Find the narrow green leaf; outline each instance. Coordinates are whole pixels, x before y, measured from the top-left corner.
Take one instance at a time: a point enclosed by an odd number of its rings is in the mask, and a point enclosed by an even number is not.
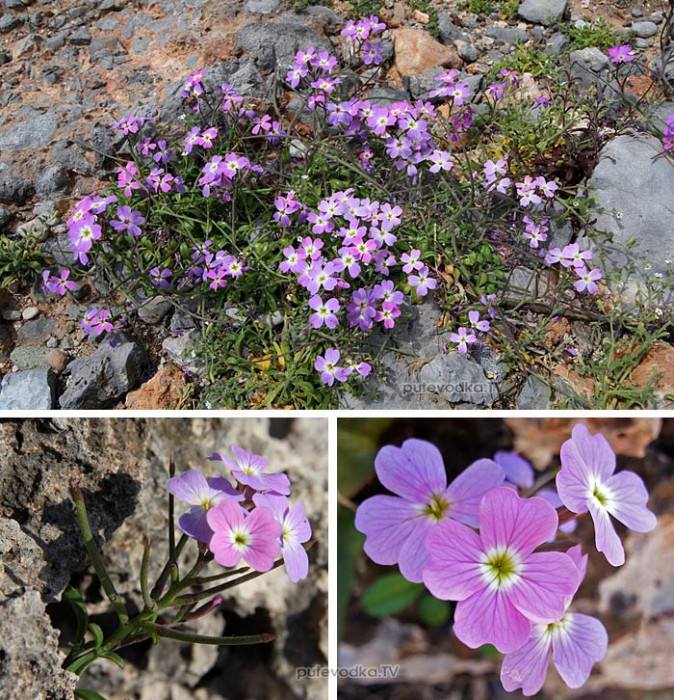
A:
[[[124,660],[117,654],[111,651],[101,655],[100,658],[104,658],[109,660],[115,663],[120,669],[124,669]]]
[[[88,628],[94,638],[94,645],[97,650],[103,643],[104,639],[104,635],[102,630],[98,624],[94,623],[89,623]]]
[[[98,693],[94,691],[82,689],[76,689],[74,692],[75,697],[81,700],[106,700],[106,698]]]
[[[67,666],[67,670],[79,676],[91,663],[96,660],[97,656],[97,652],[92,651],[80,657]]]
[[[398,573],[386,574],[378,579],[362,593],[361,601],[364,611],[371,616],[386,616],[395,614],[402,611],[416,600],[423,590],[423,584],[411,583]]]
[[[88,621],[88,612],[84,600],[79,591],[72,587],[68,587],[64,593],[65,598],[67,599],[72,608],[76,618],[77,626],[75,646],[79,646],[84,642]]]
[[[426,625],[438,627],[444,624],[451,618],[452,607],[449,602],[440,600],[428,594],[424,594],[417,604],[417,608],[420,618]]]

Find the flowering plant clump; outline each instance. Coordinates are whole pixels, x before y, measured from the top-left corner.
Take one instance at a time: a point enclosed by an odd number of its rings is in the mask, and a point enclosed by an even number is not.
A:
[[[292,582],[307,578],[309,570],[308,548],[313,544],[311,527],[301,501],[291,500],[290,481],[285,473],[267,473],[267,459],[233,445],[234,460],[216,452],[209,458],[223,465],[226,474],[207,477],[200,471],[192,469],[175,476],[173,463],[165,486],[168,492],[169,548],[168,558],[153,587],[149,583],[151,542],[145,541],[140,576],[140,587],[145,607],[138,613],[131,615],[107,573],[90,528],[83,493],[79,486],[74,486],[73,493],[78,521],[91,562],[119,621],[118,628],[106,638],[97,625],[88,622],[86,605],[79,592],[71,587],[65,594],[77,614],[78,631],[64,664],[66,669],[79,675],[95,660],[105,657],[123,667],[123,661],[116,651],[126,645],[150,639],[156,644],[161,637],[187,642],[221,645],[253,644],[273,641],[274,635],[267,633],[243,636],[211,637],[193,633],[184,627],[186,623],[218,609],[226,592],[283,565]],[[189,506],[180,516],[177,523],[181,536],[176,543],[174,525],[174,502],[175,498]],[[191,541],[197,548],[186,571],[181,571],[180,558]],[[221,569],[212,575],[202,576],[203,569],[214,561]],[[81,698],[89,698],[88,691],[82,691]],[[88,632],[94,639],[87,640]]]
[[[111,187],[81,200],[67,221],[71,267],[43,271],[44,290],[65,296],[86,276],[112,284],[113,298],[84,312],[81,328],[96,337],[120,323],[136,323],[135,309],[154,296],[170,301],[197,326],[196,350],[207,363],[204,405],[280,405],[321,407],[339,404],[339,394],[377,370],[381,347],[414,305],[433,295],[442,303],[446,349],[468,354],[486,343],[499,345],[510,304],[509,279],[518,268],[555,279],[555,299],[571,299],[575,307],[591,307],[590,318],[600,317],[604,273],[592,250],[568,239],[560,243],[554,228],[560,219],[587,230],[582,208],[574,198],[579,182],[558,164],[561,143],[570,156],[577,129],[564,127],[568,100],[562,88],[536,100],[525,97],[521,75],[511,69],[498,70],[478,101],[465,77],[453,69],[436,76],[433,88],[423,98],[393,101],[376,96],[386,74],[386,25],[375,16],[349,21],[342,31],[341,55],[307,46],[279,76],[278,109],[248,97],[228,83],[214,84],[209,70],[198,70],[187,78],[180,93],[187,116],[183,134],[171,138],[152,115],[130,115],[110,125],[125,141]],[[616,65],[633,59],[628,46],[608,50]]]
[[[500,678],[506,691],[521,689],[526,696],[538,693],[544,683],[550,658],[564,682],[574,689],[586,683],[594,664],[604,658],[609,640],[600,620],[572,611],[573,599],[585,575],[588,555],[568,537],[576,518],[589,511],[595,525],[597,550],[615,567],[624,563],[624,549],[608,517],[612,515],[630,529],[644,533],[656,527],[656,518],[647,507],[648,494],[640,477],[626,470],[615,474],[616,457],[603,435],[592,435],[585,425],[577,425],[561,449],[561,467],[556,477],[557,490],[539,488],[547,479],[535,480],[531,464],[515,453],[498,452],[493,458],[475,461],[448,486],[442,456],[435,446],[423,440],[407,439],[401,447],[384,446],[374,462],[380,482],[396,496],[378,495],[366,499],[357,509],[355,527],[366,535],[364,551],[376,564],[399,565],[401,574],[411,582],[423,582],[434,597],[455,602],[453,629],[457,638],[472,649],[489,643],[504,655]]]

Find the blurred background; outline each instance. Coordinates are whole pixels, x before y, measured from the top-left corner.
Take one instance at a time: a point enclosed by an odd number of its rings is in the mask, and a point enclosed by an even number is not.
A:
[[[327,694],[326,678],[297,679],[296,667],[326,664],[328,639],[327,620],[327,420],[311,418],[135,418],[91,419],[58,417],[53,418],[0,420],[0,699],[72,700],[73,677],[62,670],[64,642],[75,634],[75,618],[62,593],[69,584],[78,589],[86,601],[90,616],[107,634],[117,622],[87,559],[76,523],[69,486],[75,482],[81,484],[90,520],[108,571],[131,612],[142,607],[139,578],[144,536],[152,541],[150,580],[154,582],[167,557],[167,494],[165,487],[170,456],[174,456],[178,473],[193,468],[212,476],[224,470],[206,459],[214,450],[229,454],[232,444],[268,457],[270,471],[285,471],[291,480],[291,501],[302,500],[317,540],[309,552],[310,577],[293,585],[283,567],[226,592],[220,609],[187,625],[193,631],[210,636],[273,633],[276,640],[263,645],[218,647],[162,640],[154,647],[149,641],[126,647],[119,652],[126,662],[123,671],[110,661],[96,661],[82,676],[81,687],[97,691],[109,700],[323,700]],[[197,554],[192,542],[185,549],[184,563]],[[177,515],[186,507],[176,501]]]
[[[366,498],[385,491],[374,472],[374,456],[384,444],[398,445],[413,436],[433,442],[443,454],[449,483],[477,458],[491,458],[497,450],[514,450],[530,461],[537,473],[559,468],[559,448],[571,435],[573,424],[583,421],[593,433],[602,432],[617,454],[618,469],[629,469],[643,477],[650,494],[649,504],[659,518],[656,530],[645,534],[629,532],[614,520],[626,550],[626,564],[616,570],[594,548],[594,532],[590,518],[582,518],[574,535],[589,555],[587,576],[573,602],[573,610],[599,617],[609,631],[609,653],[581,689],[569,690],[551,665],[544,688],[536,697],[545,699],[596,698],[611,700],[662,700],[674,698],[674,420],[654,418],[569,419],[563,418],[477,418],[459,419],[340,419],[338,423],[338,476],[339,498],[338,543],[339,667],[400,665],[395,679],[341,678],[338,695],[345,700],[485,700],[523,697],[519,692],[505,693],[498,679],[502,656],[490,646],[471,651],[452,635],[453,603],[433,599],[421,584],[412,584],[401,577],[396,566],[377,566],[362,553],[364,536],[354,529],[355,508]]]

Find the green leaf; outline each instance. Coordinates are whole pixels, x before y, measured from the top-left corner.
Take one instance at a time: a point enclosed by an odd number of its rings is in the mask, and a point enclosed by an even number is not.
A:
[[[79,591],[72,587],[68,587],[63,594],[70,604],[75,614],[77,625],[75,644],[76,647],[80,646],[84,641],[88,623],[88,612],[84,600]]]
[[[423,590],[423,584],[411,583],[400,574],[394,573],[385,575],[378,579],[362,593],[361,603],[365,612],[372,616],[386,616],[395,614],[402,611],[416,600]]]
[[[114,662],[120,669],[124,669],[124,660],[117,654],[111,651],[105,653],[100,656],[100,658],[104,658]]]
[[[67,670],[79,676],[87,667],[97,659],[97,652],[92,651],[75,660],[67,666]]]
[[[94,691],[82,689],[76,689],[74,692],[75,697],[81,700],[106,700],[106,698],[98,693]]]
[[[88,628],[94,638],[95,644],[95,648],[99,648],[103,643],[104,639],[104,635],[102,630],[98,624],[94,623],[89,623]]]
[[[351,593],[351,589],[355,576],[356,565],[362,555],[364,536],[354,528],[354,514],[343,506],[339,506],[338,511],[337,536],[338,559],[337,582],[338,638],[341,642],[343,625]]]
[[[452,607],[449,602],[440,600],[429,594],[425,594],[418,602],[417,607],[420,619],[426,624],[430,626],[440,626],[446,623],[451,618]]]

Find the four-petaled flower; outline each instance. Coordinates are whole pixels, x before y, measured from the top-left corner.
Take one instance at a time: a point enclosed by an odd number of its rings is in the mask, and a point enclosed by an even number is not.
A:
[[[222,461],[231,471],[234,477],[241,483],[257,491],[266,492],[268,491],[287,496],[290,492],[290,483],[286,474],[280,473],[265,474],[268,463],[267,458],[247,451],[237,446],[232,446],[231,449],[235,456],[236,461],[233,461],[223,454],[215,452],[208,459],[212,461]]]

